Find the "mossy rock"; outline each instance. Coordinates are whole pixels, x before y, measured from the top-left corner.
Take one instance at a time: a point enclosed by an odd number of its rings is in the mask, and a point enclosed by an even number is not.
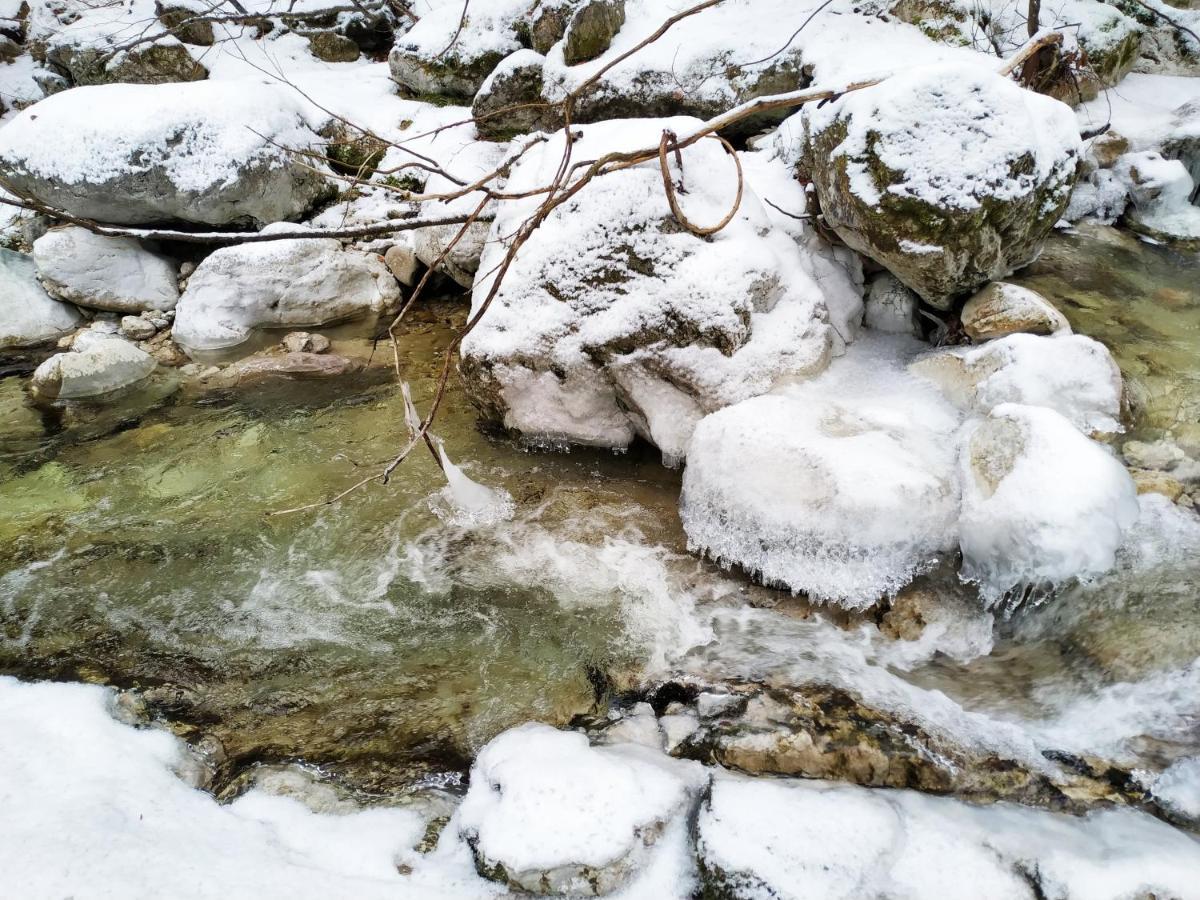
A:
[[[91,48],[55,47],[46,51],[46,61],[67,75],[73,85],[79,86],[115,83],[158,84],[205,80],[208,76],[207,70],[195,60],[183,44],[146,44],[115,55],[108,51]]]
[[[161,24],[178,39],[184,43],[201,46],[212,46],[215,39],[212,23],[208,21],[198,21],[204,14],[185,6],[175,7],[161,1],[156,3],[156,13]]]
[[[458,102],[470,102],[486,79],[507,54],[497,51],[490,51],[470,58],[449,53],[437,59],[430,59],[410,47],[396,46],[389,56],[389,66],[393,80],[418,98],[435,97]]]
[[[609,47],[625,21],[624,0],[589,0],[573,16],[565,34],[564,59],[567,65],[574,65],[592,60],[603,54]]]
[[[313,55],[324,61],[333,63],[344,62],[352,62],[358,59],[360,53],[358,45],[350,38],[332,31],[318,31],[308,37],[309,48]]]
[[[513,55],[476,95],[472,105],[472,114],[475,118],[477,131],[485,139],[497,141],[509,140],[516,135],[537,131],[550,131],[558,129],[562,123],[558,108],[547,103],[543,98],[543,57],[530,50],[522,50]]]

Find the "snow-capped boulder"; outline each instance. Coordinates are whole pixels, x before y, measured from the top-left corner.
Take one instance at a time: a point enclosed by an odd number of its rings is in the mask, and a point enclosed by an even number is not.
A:
[[[325,178],[284,148],[311,149],[324,144],[313,129],[321,124],[308,116],[317,114],[287,88],[250,81],[203,82],[168,85],[110,85],[79,88],[56,94],[24,111],[0,130],[0,165],[11,188],[79,216],[112,223],[139,224],[177,220],[211,225],[260,224],[298,217],[330,191]]]
[[[472,103],[472,114],[476,121],[476,127],[482,137],[492,140],[508,139],[515,135],[537,131],[549,131],[561,126],[561,115],[542,100],[544,57],[532,50],[522,49],[505,58],[481,86]]]
[[[862,608],[901,588],[955,546],[958,499],[953,448],[960,415],[931,385],[904,372],[904,354],[916,351],[913,342],[864,336],[821,377],[717,411],[697,424],[688,452],[679,512],[691,547],[727,564],[737,564],[768,582],[851,608]]]
[[[823,216],[846,243],[881,263],[931,305],[948,310],[953,299],[1028,263],[1068,203],[1081,144],[1072,111],[1062,103],[1023,89],[987,68],[961,64],[941,64],[911,69],[870,88],[852,92],[825,107],[805,107],[806,167],[815,185]]]
[[[343,248],[337,240],[323,238],[282,240],[236,245],[218,250],[205,259],[192,274],[177,306],[173,337],[187,352],[216,350],[240,345],[258,328],[318,326],[389,311],[399,305],[400,291],[395,279],[377,255]]]
[[[1049,335],[1061,332],[1070,333],[1071,329],[1065,317],[1039,294],[1027,288],[1004,282],[994,282],[973,295],[962,308],[960,316],[964,332],[974,341],[985,341],[1018,333]]]
[[[823,291],[803,268],[800,248],[787,234],[773,228],[759,200],[747,188],[731,224],[708,239],[696,237],[677,223],[665,202],[658,162],[654,161],[598,178],[553,212],[519,252],[480,323],[462,344],[462,369],[472,397],[487,418],[532,440],[624,447],[639,433],[656,444],[670,461],[683,457],[693,424],[706,413],[765,391],[782,379],[817,374],[841,344],[829,324]],[[737,182],[733,163],[717,141],[703,141],[683,151],[686,189],[679,199],[689,218],[701,226],[718,222],[733,206]],[[574,152],[579,159],[595,158],[611,150],[656,143],[665,127],[680,133],[696,124],[693,119],[614,121],[582,127]],[[485,302],[514,232],[541,200],[535,198],[501,204],[482,256],[473,295],[474,311]],[[514,167],[505,189],[515,194],[547,183],[559,166],[563,138],[558,135],[526,154]]]
[[[955,405],[967,412],[985,415],[1002,402],[1045,407],[1059,412],[1085,433],[1109,434],[1121,431],[1120,416],[1122,381],[1119,369],[1105,345],[1082,335],[1039,336],[1028,334],[1014,334],[974,347],[957,347],[930,353],[912,363],[910,371],[936,382]]]
[[[77,310],[50,297],[36,278],[36,268],[31,258],[7,249],[0,249],[0,350],[33,347],[54,341],[78,327],[82,320]]]
[[[646,864],[655,844],[672,821],[681,815],[697,785],[691,767],[667,767],[657,753],[629,746],[592,748],[584,734],[558,731],[545,725],[527,724],[502,733],[481,751],[471,771],[470,788],[456,816],[457,830],[470,846],[480,874],[519,890],[552,895],[603,895],[618,889]]]
[[[1043,588],[1075,577],[1102,574],[1110,569],[1126,532],[1140,516],[1136,488],[1128,472],[1108,450],[1081,434],[1070,421],[1052,409],[1007,403],[998,406],[972,430],[961,449],[962,512],[959,525],[963,577],[978,582],[984,598],[995,603],[1014,591]]]
[[[52,229],[34,242],[32,255],[42,283],[52,295],[87,308],[123,312],[173,309],[178,299],[178,275],[173,261],[148,250],[133,238],[102,236],[75,225]]]
[[[98,398],[140,383],[154,371],[157,364],[153,358],[133,344],[114,334],[96,335],[94,340],[76,340],[72,351],[56,354],[43,362],[34,372],[30,384],[31,393],[37,402],[48,403],[57,400],[78,400]]]
[[[1127,188],[1130,202],[1125,214],[1125,223],[1135,230],[1159,239],[1189,241],[1200,245],[1200,209],[1191,202],[1196,190],[1196,185],[1185,163],[1177,159],[1165,159],[1157,150],[1124,155],[1113,170]]]
[[[518,26],[526,9],[531,5],[530,0],[491,0],[472,8],[466,19],[462,20],[462,8],[449,4],[441,4],[422,14],[418,22],[398,40],[388,58],[392,78],[402,87],[417,95],[432,95],[469,102],[488,76],[505,57],[521,48]]]

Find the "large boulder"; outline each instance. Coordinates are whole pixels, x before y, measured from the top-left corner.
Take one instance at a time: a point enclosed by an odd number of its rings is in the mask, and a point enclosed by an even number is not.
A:
[[[44,59],[47,65],[66,74],[73,86],[83,86],[124,83],[131,84],[161,84],[199,81],[208,78],[208,71],[192,55],[186,46],[178,40],[167,36],[119,51],[109,45],[93,46],[64,43],[51,46],[44,51]]]
[[[824,218],[847,244],[881,263],[931,305],[947,310],[955,299],[1030,262],[1069,201],[1081,144],[1072,111],[1062,103],[1023,89],[990,69],[964,64],[943,64],[912,69],[819,108],[810,105],[805,112],[805,168],[814,184]]]
[[[320,149],[318,114],[287,88],[251,81],[205,82],[171,85],[114,85],[80,88],[56,94],[22,112],[0,131],[0,165],[10,188],[78,216],[124,225],[182,221],[210,225],[260,224],[299,217],[331,190],[324,176],[286,149]]]
[[[343,248],[338,241],[326,238],[258,242],[223,248],[210,255],[195,269],[177,306],[173,337],[188,353],[236,347],[246,341],[257,328],[318,326],[391,311],[400,303],[398,283],[377,255]]]
[[[133,238],[101,236],[81,227],[67,226],[50,230],[33,244],[33,258],[43,285],[56,297],[87,308],[120,312],[173,309],[178,299],[178,278],[176,268],[172,261],[145,248]]]
[[[522,49],[505,58],[481,86],[472,103],[472,112],[479,135],[490,140],[507,140],[515,135],[538,131],[549,131],[561,126],[561,114],[542,99],[544,57],[532,50]]]
[[[991,602],[1022,600],[1024,592],[1052,587],[1071,578],[1100,575],[1109,570],[1127,531],[1139,517],[1137,490],[1128,472],[1107,449],[1085,437],[1065,417],[1051,409],[1002,403],[971,431],[961,450],[962,512],[960,523],[963,577],[979,583],[982,595]]]
[[[52,342],[72,331],[81,323],[82,319],[77,310],[50,297],[37,280],[35,264],[30,257],[5,249],[0,249],[0,350],[34,347]]]
[[[731,406],[705,418],[697,426],[688,451],[679,510],[690,547],[727,564],[737,564],[773,584],[851,608],[862,608],[901,588],[955,546],[958,499],[953,449],[959,414],[932,386],[904,372],[902,351],[913,352],[912,342],[863,337],[820,378]]]
[[[686,231],[673,217],[666,202],[656,161],[602,176],[556,209],[520,250],[484,316],[462,345],[462,368],[471,395],[487,419],[532,441],[625,447],[637,433],[656,444],[670,462],[683,458],[693,426],[704,414],[765,391],[781,379],[818,373],[839,346],[823,291],[803,267],[800,247],[788,236],[772,227],[763,207],[748,188],[730,225],[706,240]],[[716,141],[704,141],[683,151],[685,192],[679,201],[692,221],[705,226],[719,221],[733,206],[737,182],[734,164]],[[698,124],[692,119],[608,122],[583,127],[574,151],[578,159],[596,158],[609,150],[656,143],[665,127],[681,133]],[[499,205],[472,294],[476,311],[487,299],[514,232],[541,200],[537,197]],[[558,167],[563,147],[560,134],[526,154],[514,167],[505,190],[516,194],[545,184]]]
[[[669,768],[653,755],[631,747],[592,748],[583,734],[557,731],[545,725],[529,724],[502,733],[481,751],[471,771],[471,786],[457,814],[457,830],[471,848],[479,873],[520,891],[548,895],[591,896],[609,894],[630,880],[644,865],[669,824],[684,812],[693,789],[689,767]]]

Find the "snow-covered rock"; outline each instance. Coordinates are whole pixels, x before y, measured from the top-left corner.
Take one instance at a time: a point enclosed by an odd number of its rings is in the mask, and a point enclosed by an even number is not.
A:
[[[388,59],[392,76],[402,87],[418,95],[435,95],[468,102],[504,57],[521,48],[517,27],[531,0],[489,0],[473,7],[466,19],[462,19],[462,7],[447,3],[422,12],[419,21],[397,41]]]
[[[934,306],[948,309],[954,297],[1002,277],[1030,261],[1068,203],[1080,149],[1078,129],[1070,109],[1057,101],[1025,90],[987,68],[973,65],[945,64],[917,68],[891,77],[875,87],[855,91],[824,107],[805,107],[806,166],[815,185],[825,219],[850,246],[875,259]]]
[[[915,342],[864,336],[820,378],[731,406],[700,421],[688,450],[679,511],[691,548],[761,575],[763,580],[855,609],[897,591],[955,545],[958,500],[953,447],[960,416],[932,386],[904,372],[904,354],[916,352]]]
[[[800,900],[804,898],[840,900],[875,896],[929,898],[969,895],[980,900],[1027,900],[1031,897],[1106,898],[1141,896],[1190,896],[1200,861],[1200,850],[1189,836],[1146,814],[1126,809],[1100,811],[1079,817],[1003,803],[979,806],[908,790],[884,791],[804,780],[755,780],[726,775],[715,778],[710,799],[702,806],[696,829],[703,895],[740,900]]]
[[[323,143],[315,132],[317,112],[286,87],[252,81],[227,81],[164,85],[112,85],[78,88],[54,95],[19,114],[0,131],[0,165],[11,188],[82,217],[113,223],[138,224],[177,220],[211,225],[258,224],[296,218],[330,191],[325,178],[285,148],[312,149]]]
[[[43,362],[33,373],[30,389],[35,399],[41,402],[98,398],[140,383],[155,370],[157,363],[150,355],[117,335],[107,334],[85,342],[77,339],[71,351],[56,354]]]
[[[768,390],[781,379],[809,376],[822,370],[841,341],[830,326],[823,292],[803,266],[802,252],[789,235],[773,227],[757,197],[747,188],[731,224],[707,240],[694,236],[676,222],[665,201],[656,161],[600,177],[556,209],[520,250],[480,323],[463,343],[462,367],[471,395],[486,417],[531,440],[624,447],[639,433],[656,444],[670,461],[683,457],[693,424],[705,413]],[[733,207],[737,183],[733,162],[716,141],[703,141],[683,152],[686,188],[679,200],[689,218],[701,226],[717,222]],[[680,132],[696,124],[693,119],[612,121],[583,127],[573,151],[579,159],[594,158],[610,150],[656,142],[665,127]],[[541,200],[535,198],[501,204],[482,256],[473,295],[473,311],[478,311],[489,295],[513,234]],[[558,134],[525,155],[514,167],[505,190],[515,194],[547,183],[559,166],[563,140]]]
[[[1057,411],[1085,433],[1119,433],[1122,384],[1120,371],[1105,345],[1082,335],[1060,333],[1056,336],[1014,334],[974,347],[956,347],[927,354],[910,365],[912,371],[937,383],[955,405],[968,412],[985,415],[1002,402],[1046,407]]]
[[[1151,789],[1154,799],[1174,816],[1191,823],[1200,823],[1200,756],[1188,756],[1175,761],[1154,780]]]
[[[1018,285],[1002,282],[994,282],[972,296],[963,307],[960,316],[964,332],[975,341],[985,341],[1018,333],[1045,335],[1071,331],[1069,323],[1057,309],[1036,292]]]
[[[913,292],[891,274],[884,272],[871,279],[864,305],[864,323],[866,327],[883,333],[904,334],[920,336],[916,319],[919,300]]]
[[[471,771],[471,786],[456,816],[458,831],[469,844],[481,874],[515,888],[539,894],[604,895],[620,887],[645,865],[654,845],[671,821],[682,814],[696,786],[686,775],[692,770],[668,768],[656,752],[630,746],[592,748],[583,734],[558,731],[545,725],[529,724],[502,733],[481,751]]]
[[[506,139],[514,135],[536,131],[549,131],[561,126],[561,115],[545,104],[542,98],[544,57],[533,50],[521,49],[507,56],[487,78],[476,94],[472,103],[472,115],[481,136],[495,140]]]
[[[0,249],[0,350],[30,347],[54,341],[75,329],[83,321],[77,310],[50,297],[36,278],[36,267],[31,257],[5,249]]]
[[[178,299],[178,278],[174,262],[145,248],[133,238],[101,236],[75,225],[52,229],[34,242],[32,256],[43,284],[53,296],[87,308],[123,312],[173,309]]]
[[[173,338],[189,352],[215,350],[240,345],[258,328],[318,326],[389,311],[399,305],[400,293],[396,280],[377,255],[343,248],[336,239],[286,239],[237,245],[216,250],[197,267],[178,303]]]
[[[959,525],[963,577],[978,582],[982,595],[994,603],[1012,592],[1057,584],[1071,578],[1102,574],[1110,569],[1127,530],[1140,516],[1136,488],[1126,469],[1107,449],[1083,436],[1069,420],[1052,409],[1007,403],[1000,405],[972,429],[961,450],[962,512]]]
[[[1131,228],[1157,238],[1171,240],[1200,241],[1200,209],[1191,202],[1197,187],[1186,165],[1179,159],[1165,159],[1157,150],[1124,155],[1115,167],[1116,174],[1127,187],[1130,203],[1126,210],[1125,221]]]

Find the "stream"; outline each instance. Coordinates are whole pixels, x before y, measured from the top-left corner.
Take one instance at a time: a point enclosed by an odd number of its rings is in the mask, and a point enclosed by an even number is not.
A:
[[[1073,585],[1049,602],[995,619],[951,573],[927,575],[917,587],[934,601],[921,629],[887,628],[811,606],[689,555],[676,510],[680,478],[648,447],[623,453],[539,451],[478,431],[472,409],[454,378],[436,427],[450,456],[475,480],[510,492],[516,516],[492,529],[457,524],[430,455],[413,455],[385,485],[372,483],[336,504],[301,512],[273,513],[326,499],[387,464],[406,438],[388,347],[347,326],[334,334],[334,351],[370,360],[361,374],[330,380],[219,388],[165,385],[125,414],[49,422],[26,404],[23,377],[0,378],[0,674],[136,687],[148,713],[209,754],[217,796],[236,794],[243,775],[259,764],[304,761],[368,798],[460,782],[474,754],[498,732],[528,719],[564,726],[667,679],[831,681],[985,746],[1017,744],[1095,754],[1154,773],[1200,747],[1200,523],[1155,498],[1113,573],[1093,583]],[[1200,257],[1172,253],[1106,227],[1052,237],[1041,259],[1019,278],[1057,304],[1077,330],[1108,343],[1128,379],[1136,438],[1171,436],[1185,449],[1200,442]],[[444,350],[466,306],[450,299],[425,303],[403,336],[400,355],[419,410],[428,409]]]

